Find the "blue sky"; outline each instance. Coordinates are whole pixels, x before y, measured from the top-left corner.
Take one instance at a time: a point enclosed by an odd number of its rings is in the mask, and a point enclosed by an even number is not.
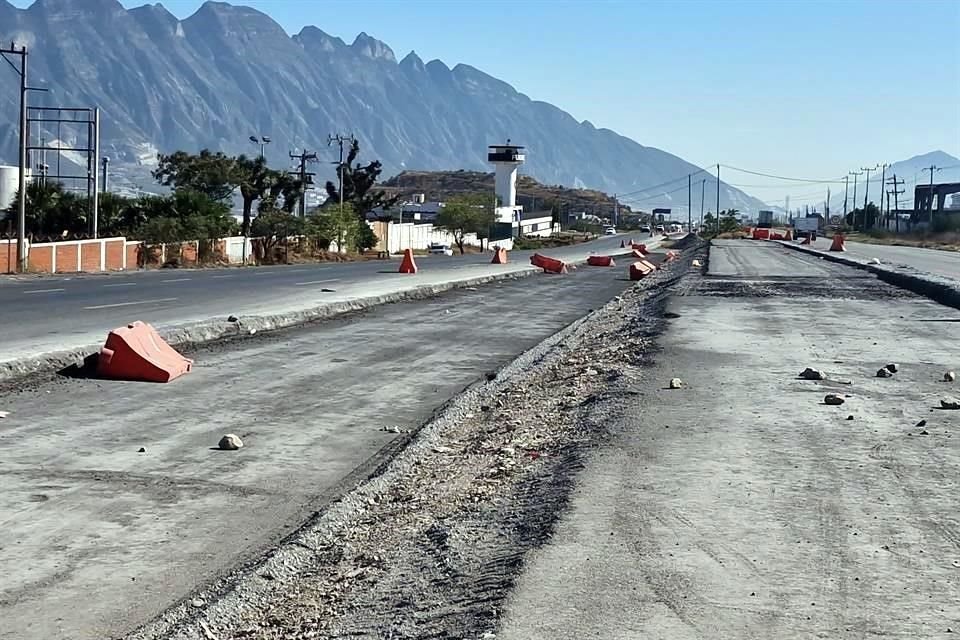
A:
[[[939,148],[960,158],[960,2],[949,0],[726,1],[722,0],[676,0],[672,2],[527,0],[364,0],[248,0],[242,3],[268,13],[291,34],[310,23],[349,42],[362,30],[388,43],[399,59],[413,48],[425,60],[440,58],[449,65],[464,62],[506,81],[532,98],[551,102],[574,115],[702,165],[721,163],[788,176],[827,178],[880,162],[893,162]],[[733,183],[773,185],[744,189],[764,199],[777,198],[780,182],[741,175],[723,175]],[[165,0],[164,5],[180,18],[190,15],[202,3],[197,0]],[[144,3],[122,0],[128,8]]]

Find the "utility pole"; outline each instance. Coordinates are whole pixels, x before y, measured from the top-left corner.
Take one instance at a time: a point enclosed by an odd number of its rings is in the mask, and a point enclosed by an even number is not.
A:
[[[862,175],[862,171],[860,172],[849,172],[848,175],[854,176],[853,204],[853,212],[852,227],[856,228],[856,217],[855,212],[856,200],[857,180],[857,176]]]
[[[848,195],[849,179],[849,175],[844,177],[845,187],[845,191],[843,209],[843,224],[846,224],[846,217],[848,210]]]
[[[615,228],[618,225],[619,211],[617,195],[616,192],[613,197],[614,204],[613,219],[613,224]]]
[[[882,175],[881,173],[881,181],[880,185],[881,191],[880,208],[882,211],[883,199],[883,193],[885,181],[886,180],[885,175],[886,168],[890,167],[891,165],[887,163],[883,163],[881,166]]]
[[[344,143],[348,141],[351,145],[356,140],[352,134],[343,135],[337,134],[335,135],[328,135],[328,147],[336,142],[339,147],[338,180],[338,188],[340,204],[340,213],[342,213],[344,200],[343,183]],[[363,216],[367,212],[358,212]],[[402,221],[402,213],[401,215],[401,223]]]
[[[692,174],[688,174],[688,228],[687,226],[688,233],[692,232]]]
[[[865,183],[865,193],[863,211],[863,221],[862,230],[866,232],[867,224],[867,211],[869,188],[870,171],[876,171],[877,166],[870,168],[861,168],[861,171],[865,172],[866,176]]]
[[[895,173],[887,183],[893,185],[893,193],[895,200],[894,214],[896,223],[896,231],[899,232],[899,195],[905,192],[902,190],[898,190],[898,184],[904,184],[903,180],[898,180],[898,179]],[[888,210],[889,208],[889,192],[888,193]]]
[[[717,218],[716,225],[717,233],[719,236],[720,230],[720,165],[718,162],[717,167],[717,187],[716,196]]]
[[[924,170],[930,170],[930,176],[928,200],[928,220],[932,227],[933,215],[933,201],[934,197],[933,190],[933,177],[934,171],[938,171],[939,169],[936,165],[932,165]]]
[[[102,160],[102,190],[105,194],[108,190],[108,169],[110,160],[109,156],[104,156]]]
[[[705,186],[706,179],[702,179],[701,199],[700,216],[700,222],[698,228],[698,232],[702,233],[704,210]]]
[[[305,195],[308,184],[312,184],[312,177],[316,174],[305,171],[307,162],[313,162],[317,161],[317,153],[308,153],[305,148],[301,153],[297,154],[291,152],[287,155],[292,159],[299,161],[299,168],[297,173],[300,183],[300,198],[298,207],[300,217],[304,218],[306,213],[305,200]]]
[[[24,45],[18,49],[12,41],[9,48],[0,48],[0,53],[11,67],[19,74],[20,82],[19,105],[19,140],[18,191],[19,197],[18,214],[17,264],[19,272],[24,273],[28,268],[25,237],[26,188],[27,149],[27,50]],[[19,69],[7,58],[6,54],[21,56]]]

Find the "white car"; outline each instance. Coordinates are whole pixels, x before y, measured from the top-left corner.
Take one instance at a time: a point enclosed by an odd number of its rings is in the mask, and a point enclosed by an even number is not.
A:
[[[453,256],[454,253],[450,246],[441,244],[431,244],[428,249],[428,253],[432,255],[440,255]]]
[[[616,228],[612,226],[607,226],[604,230],[605,235],[615,235],[618,233],[617,232]]]

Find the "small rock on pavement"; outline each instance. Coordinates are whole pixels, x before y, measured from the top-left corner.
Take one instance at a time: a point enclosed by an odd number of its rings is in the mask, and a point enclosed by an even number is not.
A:
[[[238,317],[234,315],[230,315],[227,319],[228,322],[235,323],[239,321]]]
[[[692,267],[696,267],[697,268],[702,267],[702,264],[700,260],[694,259],[691,264]]]
[[[199,598],[198,598],[191,600],[191,604],[193,607],[200,608],[202,607],[206,604],[204,600]]]
[[[244,446],[240,437],[234,434],[226,434],[219,440],[218,447],[222,450],[236,450],[241,448]]]
[[[808,380],[825,380],[827,376],[823,371],[807,367],[799,375],[800,378]]]
[[[898,372],[899,368],[899,366],[895,363],[888,363],[885,367],[889,372],[894,373]]]
[[[679,389],[683,387],[683,383],[681,379],[677,378],[672,378],[669,383],[669,389]]]
[[[851,421],[855,420],[853,415],[848,415],[848,418],[847,416],[846,420]]]
[[[940,405],[942,409],[955,410],[960,410],[960,401],[954,400],[952,399],[940,400]]]
[[[839,395],[835,394],[827,394],[824,399],[824,403],[828,405],[841,405],[845,402],[844,398]]]
[[[147,450],[143,447],[141,447],[140,449],[139,447],[138,453],[145,453],[146,451]]]
[[[886,367],[879,369],[876,373],[876,377],[881,378],[888,378],[893,376],[893,373],[887,368]]]
[[[922,427],[926,426],[927,422],[924,418],[923,420],[920,420],[916,425],[916,427]]]
[[[944,372],[943,379],[945,382],[952,382],[956,380],[956,376],[955,372],[951,371],[949,371],[945,373]]]
[[[0,411],[0,419],[2,419],[6,418],[9,414],[9,412],[7,411]]]

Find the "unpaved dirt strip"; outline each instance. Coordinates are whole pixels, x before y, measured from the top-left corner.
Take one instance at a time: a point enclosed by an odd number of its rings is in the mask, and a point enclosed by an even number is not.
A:
[[[547,545],[530,555],[496,637],[501,639],[558,638],[772,639],[777,638],[953,638],[960,629],[960,412],[939,410],[940,398],[960,395],[960,388],[940,382],[943,371],[959,368],[957,311],[890,287],[864,272],[811,259],[778,261],[783,249],[765,243],[723,242],[710,253],[719,275],[686,279],[666,306],[669,326],[656,341],[655,363],[634,390],[644,396],[621,396],[601,425],[610,438],[582,462],[569,505]],[[806,366],[827,370],[830,380],[819,382],[796,379]],[[875,371],[889,361],[901,365],[893,378],[875,378]],[[840,408],[822,404],[828,391],[847,396]],[[673,376],[685,381],[682,390],[663,389]],[[784,264],[795,270],[792,277],[783,275]]]

